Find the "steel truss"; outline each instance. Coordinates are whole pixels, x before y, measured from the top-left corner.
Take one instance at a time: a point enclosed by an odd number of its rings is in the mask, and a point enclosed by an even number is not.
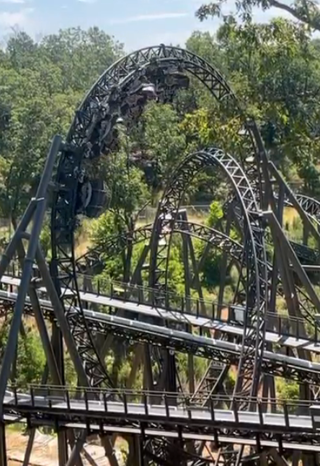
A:
[[[219,167],[227,177],[234,191],[244,219],[244,227],[245,233],[243,266],[247,268],[246,277],[246,314],[244,318],[244,327],[243,348],[250,348],[249,353],[243,353],[240,360],[238,371],[238,382],[235,388],[235,393],[246,393],[246,389],[253,396],[257,393],[259,382],[259,374],[263,356],[263,352],[265,325],[265,316],[267,309],[267,279],[266,256],[264,244],[264,234],[261,220],[262,220],[253,190],[243,170],[235,159],[219,150],[213,148],[188,156],[178,167],[169,184],[159,205],[154,232],[159,236],[151,240],[155,245],[155,250],[151,250],[150,275],[152,277],[151,286],[155,287],[161,278],[161,274],[155,272],[159,269],[157,262],[157,247],[162,230],[166,228],[166,224],[170,222],[167,218],[172,218],[171,223],[176,220],[181,201],[188,185],[197,174],[207,166]],[[167,288],[169,253],[167,256],[165,274],[165,287]],[[250,322],[254,329],[246,330]],[[161,220],[161,228],[159,224]]]
[[[77,222],[78,205],[79,197],[89,181],[85,169],[90,160],[113,148],[115,141],[115,126],[118,119],[122,118],[127,125],[132,124],[141,113],[147,98],[137,92],[137,84],[152,84],[160,101],[164,102],[172,99],[173,93],[187,84],[182,73],[189,73],[201,81],[216,99],[231,110],[237,103],[231,90],[220,74],[213,67],[197,56],[185,50],[161,45],[140,50],[120,60],[108,69],[91,89],[77,112],[67,138],[65,149],[61,153],[56,179],[59,188],[54,199],[52,214],[52,262],[51,269],[59,295],[62,287],[70,290],[61,297],[66,313],[75,305],[81,307],[81,303],[77,289],[73,235]],[[82,358],[87,361],[86,368],[89,378],[94,385],[104,383],[110,384],[110,380],[105,370],[97,349],[88,331],[84,332],[76,328],[72,330],[76,337],[78,346],[82,348]],[[132,100],[135,94],[137,98]]]
[[[206,86],[214,97],[230,112],[239,112],[237,101],[230,88],[223,78],[213,67],[197,56],[185,50],[161,45],[140,50],[122,59],[109,68],[96,83],[86,97],[77,113],[68,135],[66,148],[61,154],[56,181],[61,188],[56,195],[52,212],[52,270],[57,288],[70,288],[70,292],[66,293],[62,299],[66,312],[75,305],[82,307],[77,290],[76,272],[74,264],[73,232],[77,223],[76,215],[79,210],[77,203],[81,190],[88,181],[85,169],[91,159],[109,151],[115,144],[115,126],[119,116],[128,125],[132,124],[140,115],[147,100],[137,92],[137,85],[153,84],[158,98],[162,102],[171,100],[173,95],[178,89],[187,85],[183,72],[194,76]],[[75,327],[74,333],[77,337],[78,344],[83,350],[82,357],[89,362],[86,366],[93,384],[110,383],[97,349],[88,332],[83,333]],[[251,126],[247,125],[247,138],[250,142],[254,137],[251,133]]]
[[[292,433],[288,408],[283,413],[285,432],[283,437],[263,419],[269,408],[274,412],[275,375],[304,382],[304,397],[311,400],[318,395],[312,386],[319,383],[320,371],[312,359],[312,352],[291,345],[287,357],[275,354],[266,339],[266,330],[275,330],[270,314],[276,314],[278,296],[285,297],[289,318],[296,319],[299,336],[307,336],[306,324],[312,324],[317,344],[317,325],[313,314],[320,312],[320,302],[308,273],[318,271],[319,253],[307,243],[310,233],[319,245],[320,202],[291,192],[273,164],[267,159],[258,129],[253,121],[247,120],[228,84],[212,66],[189,51],[161,45],[140,50],[118,61],[103,74],[87,95],[76,114],[65,143],[58,136],[54,139],[36,198],[32,200],[0,262],[0,278],[18,252],[21,269],[21,277],[0,374],[0,428],[0,466],[6,466],[5,424],[26,415],[29,423],[30,435],[25,464],[28,460],[33,443],[35,428],[40,425],[58,425],[59,465],[82,465],[81,453],[86,436],[94,431],[99,434],[111,466],[119,466],[112,447],[111,432],[128,424],[129,465],[238,465],[269,464],[286,465],[291,450],[295,451],[292,458],[296,466],[302,454],[303,466],[309,466],[316,460],[314,455],[298,452],[294,442],[300,442],[303,450],[309,451],[311,440],[315,451],[320,451],[318,434],[311,426],[306,435],[303,427]],[[171,103],[178,90],[189,87],[190,78],[195,77],[206,87],[228,117],[234,118],[242,131],[246,152],[254,161],[240,161],[216,148],[209,148],[190,155],[178,166],[167,186],[158,207],[155,222],[121,237],[112,238],[80,258],[74,256],[74,234],[81,215],[97,217],[106,209],[108,189],[91,175],[92,160],[116,150],[118,143],[117,126],[120,120],[129,129],[135,124],[149,99]],[[89,316],[82,299],[83,287],[89,286],[81,274],[98,274],[107,258],[141,241],[146,244],[135,270],[128,276],[119,297],[129,306],[147,270],[149,288],[145,293],[153,307],[160,306],[172,312],[172,301],[182,315],[192,311],[191,289],[199,295],[196,313],[206,312],[199,275],[209,249],[213,247],[222,250],[222,267],[217,309],[219,318],[226,309],[231,312],[230,304],[242,306],[242,320],[236,319],[238,325],[242,326],[242,337],[227,337],[225,332],[197,336],[185,322],[163,326],[163,317],[139,323],[127,309],[107,316],[104,321]],[[47,359],[47,367],[42,380],[46,384],[49,374],[55,386],[48,389],[53,396],[63,391],[66,403],[57,416],[53,402],[47,392],[41,406],[32,391],[29,404],[23,403],[14,387],[14,402],[7,402],[5,393],[15,356],[23,309],[31,311],[35,317]],[[224,207],[225,217],[213,229],[190,222],[180,206],[188,186],[195,176],[208,167],[218,168],[226,177],[233,193]],[[106,369],[104,359],[113,337],[121,341],[137,342],[144,345],[144,353],[138,350],[130,378],[134,378],[140,366],[144,364],[146,392],[142,396],[145,411],[139,423],[134,420],[125,391],[112,392],[113,382]],[[173,422],[169,410],[178,409],[181,391],[162,403],[163,389],[175,392],[181,387],[174,350],[188,353],[189,392],[186,421]],[[175,235],[181,237],[185,278],[185,297],[178,299],[170,293],[169,266],[171,245]],[[63,344],[68,348],[79,382],[78,395],[87,409],[72,414],[74,423],[70,425],[71,413],[70,394],[65,387]],[[52,260],[48,268],[39,246],[39,238],[54,167],[53,200],[51,220]],[[233,393],[227,404],[234,413],[234,425],[222,422],[211,432],[215,414],[213,403],[219,404],[227,390],[227,374],[236,365]],[[304,227],[303,245],[290,242],[282,230],[283,210],[288,204],[298,211]],[[93,415],[91,403],[101,402],[101,392],[94,391],[92,387],[104,387],[110,391],[103,395],[106,411],[115,398],[124,409],[120,426],[109,416]],[[239,277],[232,303],[224,304],[225,276],[235,266]],[[209,358],[208,370],[196,390],[193,355]],[[260,422],[258,432],[252,444],[247,425],[237,419],[250,413],[257,413]],[[147,412],[150,399],[165,408],[165,422],[159,423]],[[202,239],[207,245],[201,258],[197,262],[192,241],[193,237]],[[210,422],[193,423],[192,418],[199,409],[211,410]],[[41,313],[40,287],[45,289],[47,304]],[[156,387],[151,368],[156,362],[159,374]],[[52,339],[45,322],[47,315],[52,323]],[[40,275],[34,278],[32,270],[35,261]],[[260,392],[266,400],[262,408],[257,397]],[[204,453],[208,439],[215,445]],[[240,240],[232,239],[231,230],[236,230]],[[311,410],[311,402],[298,407]],[[26,252],[22,240],[30,241]],[[190,432],[193,424],[200,432]],[[31,234],[26,230],[32,221]]]
[[[219,73],[210,65],[200,58],[187,51],[172,47],[161,46],[144,49],[134,53],[116,63],[103,75],[88,94],[77,113],[67,138],[65,150],[61,154],[56,179],[58,187],[52,210],[52,257],[51,270],[57,290],[60,296],[67,316],[75,305],[81,309],[82,304],[79,298],[75,265],[73,233],[77,223],[77,213],[87,213],[88,201],[78,204],[89,182],[85,167],[90,165],[90,160],[113,149],[117,145],[115,125],[120,117],[129,128],[142,112],[144,105],[148,99],[137,91],[137,86],[153,83],[158,99],[163,102],[170,101],[179,88],[189,86],[184,73],[194,76],[204,84],[229,115],[242,113],[232,91]],[[91,337],[82,312],[81,316],[74,327],[70,326],[83,360],[91,384],[95,385],[106,384],[110,386],[111,381],[105,369],[98,347]],[[263,343],[263,319],[258,320],[256,327],[260,336],[255,341],[258,345],[255,350],[257,363],[261,362]],[[174,358],[167,354],[166,359],[170,369],[168,389],[175,389],[176,367]],[[253,144],[254,137],[252,124],[245,124],[245,119],[240,117],[246,131],[247,146],[253,150],[259,143]],[[246,361],[253,358],[244,356],[241,361],[241,373],[239,390],[247,372]],[[252,394],[258,389],[258,382],[254,382]],[[148,380],[151,388],[152,383],[149,370]],[[149,352],[146,348],[145,359],[149,359]],[[249,379],[255,372],[251,366]],[[69,290],[61,295],[61,288]],[[264,311],[257,308],[256,315]]]

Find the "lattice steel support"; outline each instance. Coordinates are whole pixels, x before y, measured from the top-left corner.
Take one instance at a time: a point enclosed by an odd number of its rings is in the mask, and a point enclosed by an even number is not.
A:
[[[46,207],[46,202],[54,164],[61,145],[61,138],[56,136],[53,141],[48,156],[45,168],[38,189],[36,197],[31,201],[13,237],[1,259],[0,268],[0,276],[2,276],[14,255],[16,251],[23,262],[21,279],[7,345],[4,356],[0,376],[0,398],[3,399],[15,354],[17,344],[17,340],[26,299],[28,292],[33,307],[44,349],[47,356],[47,361],[52,377],[56,384],[61,384],[63,379],[57,368],[64,370],[57,363],[55,356],[61,353],[61,348],[56,348],[53,352],[35,291],[32,287],[33,265],[36,260],[44,284],[52,302],[54,311],[79,378],[82,386],[88,385],[87,378],[62,308],[61,303],[54,286],[46,263],[39,246],[39,239]],[[68,459],[67,438],[66,432],[59,430],[58,437],[59,465],[65,465]],[[71,464],[79,463],[79,451],[73,450]],[[28,251],[26,255],[21,241],[23,237],[29,241]],[[25,461],[27,461],[33,442],[32,430]],[[24,233],[30,222],[34,222],[30,234]],[[85,436],[81,436],[79,445],[85,441]]]
[[[0,276],[2,276],[16,249],[20,247],[22,238],[29,240],[29,248],[23,264],[23,272],[5,356],[0,375],[0,407],[15,356],[18,333],[25,299],[28,291],[48,362],[47,367],[56,385],[64,383],[63,339],[70,354],[81,386],[114,386],[104,365],[104,355],[113,338],[96,338],[99,333],[114,333],[124,340],[132,339],[145,344],[145,387],[177,391],[177,375],[176,361],[172,349],[189,353],[190,391],[194,391],[192,354],[197,354],[221,361],[225,364],[204,380],[205,392],[212,394],[223,382],[230,364],[238,364],[235,393],[243,395],[241,407],[247,408],[247,394],[258,395],[262,371],[312,383],[318,382],[319,374],[302,370],[291,357],[291,368],[272,358],[271,349],[265,347],[265,334],[268,305],[275,311],[280,278],[288,303],[289,314],[298,316],[302,298],[320,312],[320,301],[295,252],[299,250],[302,257],[306,248],[291,244],[285,239],[275,214],[281,219],[284,205],[289,203],[297,209],[303,221],[306,241],[309,232],[320,242],[320,234],[312,222],[320,219],[320,204],[305,197],[295,197],[266,155],[256,122],[246,120],[230,88],[223,78],[210,64],[188,51],[161,45],[143,49],[119,60],[104,73],[90,91],[77,112],[65,144],[54,144],[35,199],[29,205],[0,263]],[[185,279],[185,296],[191,296],[191,288],[195,288],[201,301],[202,294],[198,274],[204,259],[197,264],[190,237],[199,237],[206,241],[208,251],[211,244],[223,250],[222,274],[218,302],[222,306],[228,253],[237,264],[239,273],[235,303],[240,306],[244,294],[242,332],[242,345],[218,340],[212,346],[203,338],[190,342],[187,329],[169,336],[155,324],[148,331],[134,323],[120,325],[115,316],[111,322],[88,321],[84,314],[77,275],[87,259],[93,271],[103,247],[76,262],[74,250],[74,235],[80,214],[98,216],[106,207],[105,203],[88,205],[81,197],[88,183],[92,181],[86,171],[92,160],[115,149],[117,142],[115,126],[120,117],[130,129],[140,116],[148,99],[143,85],[153,89],[160,102],[170,102],[178,89],[189,87],[188,75],[194,76],[206,87],[221,106],[236,118],[244,131],[248,152],[254,152],[256,164],[242,164],[219,149],[211,148],[188,156],[173,175],[160,203],[155,224],[129,233],[129,237],[109,241],[110,251],[117,252],[126,240],[130,258],[134,242],[149,240],[134,274],[130,277],[129,258],[125,268],[124,279],[134,284],[142,281],[141,269],[150,251],[149,283],[154,304],[170,305],[168,290],[168,267],[173,234],[181,232]],[[208,166],[218,167],[226,175],[235,195],[232,220],[239,228],[242,245],[230,239],[231,219],[227,218],[225,234],[201,225],[192,224],[180,215],[179,209],[183,194],[195,175]],[[178,439],[173,444],[163,439],[151,442],[142,435],[134,445],[134,461],[148,466],[143,453],[147,451],[152,460],[164,465],[202,466],[209,463],[185,448],[180,430],[177,426]],[[60,148],[60,154],[51,221],[53,262],[49,271],[38,244],[53,163]],[[252,447],[251,455],[244,457],[244,449],[221,449],[219,453],[225,465],[260,464],[267,466],[269,461],[284,466],[288,461],[276,451],[260,451],[258,438],[257,445]],[[51,301],[57,325],[53,330],[52,347],[39,307],[35,289],[30,288],[31,268],[35,259],[38,264],[44,286]],[[66,433],[59,430],[59,463],[70,466],[76,462],[81,466],[80,453],[87,433],[83,432],[80,437],[69,435],[69,443],[74,448],[68,461]],[[265,223],[260,210],[267,210],[271,206],[273,213],[265,213],[275,237],[276,255],[273,274],[267,261],[265,245]],[[0,424],[0,466],[5,463],[4,427]],[[105,438],[105,448],[112,466],[118,466],[109,438]],[[162,370],[156,387],[153,380],[152,366],[154,360]],[[280,186],[278,202],[272,190],[270,175],[274,175]],[[262,394],[274,395],[274,386],[269,377]],[[149,343],[154,348],[163,346],[165,356],[160,363],[157,348],[151,357]],[[294,282],[293,269],[303,284],[309,297]],[[143,358],[137,353],[130,380]],[[31,236],[24,233],[33,218],[34,222]],[[32,447],[34,429],[27,448]],[[297,349],[300,359],[304,354],[303,349]],[[121,299],[130,301],[125,292]],[[205,405],[209,399],[206,393]],[[28,463],[28,449],[25,459]]]
[[[61,138],[56,136],[53,141],[49,152],[45,167],[37,192],[35,199],[31,201],[24,216],[21,221],[19,226],[5,252],[0,263],[0,278],[5,271],[8,264],[12,258],[23,233],[32,219],[33,225],[31,232],[27,254],[25,258],[17,300],[8,338],[8,342],[2,363],[0,375],[0,407],[3,400],[11,368],[14,358],[15,349],[17,344],[19,330],[23,311],[28,290],[32,276],[32,271],[46,207],[46,200],[49,184],[51,180],[54,164],[61,145]]]

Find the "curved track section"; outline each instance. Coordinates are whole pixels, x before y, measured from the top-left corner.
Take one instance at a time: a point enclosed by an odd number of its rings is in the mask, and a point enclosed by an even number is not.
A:
[[[246,253],[243,263],[247,268],[246,285],[246,297],[252,297],[246,300],[247,314],[244,324],[253,323],[254,331],[251,326],[249,332],[244,331],[243,346],[247,349],[240,360],[239,382],[235,388],[240,392],[249,386],[252,394],[257,390],[259,379],[259,369],[263,356],[265,317],[267,302],[267,267],[262,225],[258,206],[251,186],[243,170],[235,159],[219,150],[213,148],[208,150],[188,156],[185,160],[177,169],[168,187],[165,191],[158,210],[151,240],[151,258],[149,274],[150,279],[149,286],[156,290],[156,296],[159,305],[168,295],[168,273],[169,252],[166,253],[166,269],[162,277],[160,264],[163,260],[163,251],[159,249],[160,239],[169,234],[170,239],[179,226],[183,229],[183,222],[177,220],[180,203],[187,188],[192,180],[200,171],[209,166],[214,166],[223,170],[236,194],[237,200],[241,207],[241,215],[244,220],[244,230],[246,230],[244,249]],[[202,226],[191,225],[193,230],[195,226],[200,238],[216,245],[223,239],[223,249],[233,244],[232,252],[234,252],[234,243],[225,235]],[[150,230],[149,226],[135,231],[133,241],[146,240]],[[242,262],[242,250],[236,249],[238,264]],[[105,244],[101,248],[101,252],[110,250],[110,245]],[[100,247],[93,252],[97,261]],[[163,279],[162,293],[158,283]],[[256,381],[252,384],[253,375],[256,374]],[[92,253],[86,256],[92,259]],[[246,379],[244,385],[241,377]],[[250,347],[252,352],[247,352]]]
[[[126,235],[120,236],[116,235],[109,238],[105,241],[94,248],[90,249],[76,260],[76,269],[78,273],[85,274],[90,274],[102,269],[106,262],[113,254],[120,253],[129,243],[135,245],[142,242],[150,242],[153,228],[153,224],[148,224],[131,232]],[[229,253],[231,257],[238,261],[241,261],[243,250],[243,246],[239,243],[217,229],[189,221],[179,220],[166,229],[161,233],[164,235],[170,235],[177,233],[184,235],[188,235],[211,244],[218,249]]]
[[[320,222],[320,203],[319,201],[315,199],[301,194],[296,194],[296,199],[307,214],[316,220],[319,225]]]
[[[242,114],[234,95],[225,80],[214,68],[199,57],[185,50],[161,45],[140,50],[120,60],[108,69],[91,89],[78,110],[68,135],[64,149],[61,153],[55,181],[58,187],[53,204],[51,223],[52,247],[52,259],[51,270],[67,316],[75,305],[81,307],[77,283],[74,250],[74,232],[76,228],[78,214],[84,214],[91,217],[97,216],[105,209],[107,201],[103,183],[90,179],[86,168],[91,165],[92,160],[115,149],[117,145],[117,132],[116,125],[120,118],[129,127],[137,120],[148,100],[156,98],[162,102],[171,101],[176,91],[189,85],[188,74],[200,80],[217,100],[222,103],[225,109],[238,108],[238,113]],[[91,384],[111,383],[85,322],[84,316],[80,313],[79,322],[86,332],[77,328],[72,328],[78,347],[83,348],[81,355],[87,369],[87,374]],[[247,125],[244,120],[244,126],[252,148],[254,139],[251,134],[252,122]],[[68,289],[67,293],[61,294],[61,287]]]
[[[158,253],[159,241],[163,231],[169,226],[176,222],[180,203],[189,184],[197,174],[206,167],[211,166],[222,169],[234,191],[244,220],[244,246],[245,256],[243,265],[246,269],[246,315],[244,321],[244,328],[243,347],[247,351],[243,351],[239,366],[238,379],[236,390],[241,392],[245,386],[250,386],[250,395],[255,396],[259,383],[259,376],[263,355],[265,327],[265,316],[267,309],[267,268],[266,253],[264,243],[264,232],[259,214],[259,207],[256,201],[254,192],[246,176],[239,163],[231,156],[216,148],[211,148],[190,155],[179,165],[168,186],[159,205],[152,239],[150,267],[150,274],[151,280],[149,284],[152,288],[159,286],[159,282],[162,278],[159,272],[159,264],[163,258]],[[164,281],[164,287],[166,291],[168,280],[168,268],[169,254],[168,252]],[[247,331],[249,322],[253,326],[254,330]]]

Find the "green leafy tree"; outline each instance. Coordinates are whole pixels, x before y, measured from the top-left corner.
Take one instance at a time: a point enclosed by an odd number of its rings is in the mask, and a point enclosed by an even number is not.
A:
[[[176,109],[170,104],[161,105],[152,103],[148,106],[136,128],[132,133],[132,152],[138,154],[143,162],[140,166],[144,169],[146,181],[151,188],[152,194],[154,198],[156,194],[165,185],[172,172],[173,169],[182,158],[185,153],[186,145],[186,141],[185,136],[179,125],[180,119]]]
[[[75,109],[92,83],[98,78],[102,71],[113,63],[122,53],[122,46],[96,27],[85,31],[78,28],[61,31],[56,35],[45,37],[38,43],[22,32],[15,33],[8,41],[4,50],[0,55],[0,171],[0,203],[1,215],[14,219],[21,214],[30,198],[33,189],[37,185],[51,139],[56,132],[65,135],[71,123]]]
[[[275,0],[241,0],[235,3],[235,10],[234,14],[238,16],[243,20],[251,20],[252,18],[254,9],[258,7],[263,11],[265,11],[271,8],[276,8],[283,12],[288,13],[295,19],[298,20],[312,29],[316,30],[320,30],[320,15],[318,2],[314,0],[295,0],[290,4],[283,1]],[[224,17],[226,14],[223,8],[226,0],[217,0],[217,1],[204,4],[197,10],[196,15],[202,21],[209,17]]]
[[[260,125],[265,144],[270,156],[288,178],[296,180],[302,178],[309,193],[316,192],[316,174],[319,161],[319,131],[317,125],[319,109],[319,48],[305,28],[284,19],[277,19],[265,24],[256,24],[249,21],[239,24],[230,16],[224,20],[215,37],[200,33],[194,34],[187,43],[188,47],[195,51],[201,50],[205,54],[204,58],[212,60],[218,47],[219,52],[217,56],[219,65],[234,89],[247,113],[255,118]],[[189,141],[192,134],[199,144],[213,143],[235,155],[246,157],[246,152],[250,154],[250,147],[242,144],[241,129],[236,125],[237,119],[221,120],[213,109],[204,107],[187,115],[183,123]],[[313,170],[312,183],[307,180]]]
[[[107,182],[110,195],[109,206],[109,210],[98,219],[93,222],[91,230],[91,238],[94,245],[109,244],[108,242],[111,238],[118,237],[117,241],[113,243],[119,255],[114,255],[112,259],[109,253],[105,271],[108,276],[126,281],[129,279],[129,274],[133,252],[133,246],[131,242],[127,242],[127,237],[135,228],[139,210],[148,202],[149,194],[147,187],[143,179],[143,173],[137,168],[128,166],[128,156],[122,148],[118,153],[111,156],[105,159],[99,169],[101,175]]]

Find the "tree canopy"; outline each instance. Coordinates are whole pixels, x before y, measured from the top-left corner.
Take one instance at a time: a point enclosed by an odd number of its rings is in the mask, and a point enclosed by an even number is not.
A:
[[[319,162],[319,102],[320,52],[319,41],[313,40],[307,28],[288,20],[277,19],[265,24],[256,24],[248,20],[239,24],[233,17],[226,17],[214,37],[208,33],[194,32],[187,42],[187,48],[201,56],[220,70],[231,84],[246,110],[256,118],[261,127],[266,146],[272,158],[291,180],[297,180],[304,184],[305,190],[315,193],[319,188],[318,166]],[[37,42],[23,32],[14,33],[0,54],[0,208],[2,217],[16,217],[21,214],[39,178],[50,139],[56,133],[66,134],[76,108],[91,86],[105,69],[125,53],[122,45],[97,27],[86,30],[75,28],[61,31],[57,34],[46,36]],[[202,86],[192,81],[191,88],[180,93],[173,105],[150,105],[132,132],[127,136],[119,154],[112,154],[112,161],[104,165],[103,172],[110,189],[112,209],[131,213],[142,206],[150,199],[155,202],[173,168],[186,153],[209,144],[219,145],[237,157],[243,150],[235,122],[222,117],[215,103]],[[189,186],[192,200],[206,198],[211,188],[202,177],[200,190],[195,186]],[[125,182],[128,149],[130,153],[130,183]]]
[[[233,15],[240,17],[241,20],[247,21],[252,19],[254,9],[259,8],[263,11],[273,8],[292,16],[292,19],[296,19],[304,24],[309,28],[315,30],[320,30],[320,16],[319,3],[314,0],[295,0],[290,4],[284,1],[274,0],[241,0],[235,3],[235,10]],[[196,12],[197,17],[202,21],[211,16],[225,19],[231,14],[225,14],[223,8],[223,7],[227,0],[216,0],[218,1],[203,4]]]
[[[87,32],[78,28],[64,30],[55,35],[46,36],[38,43],[23,32],[15,33],[8,41],[5,49],[0,55],[0,204],[2,216],[19,215],[30,197],[30,190],[37,182],[51,138],[56,133],[66,134],[76,107],[90,87],[103,71],[124,53],[122,46],[105,33],[97,28],[90,28]]]

